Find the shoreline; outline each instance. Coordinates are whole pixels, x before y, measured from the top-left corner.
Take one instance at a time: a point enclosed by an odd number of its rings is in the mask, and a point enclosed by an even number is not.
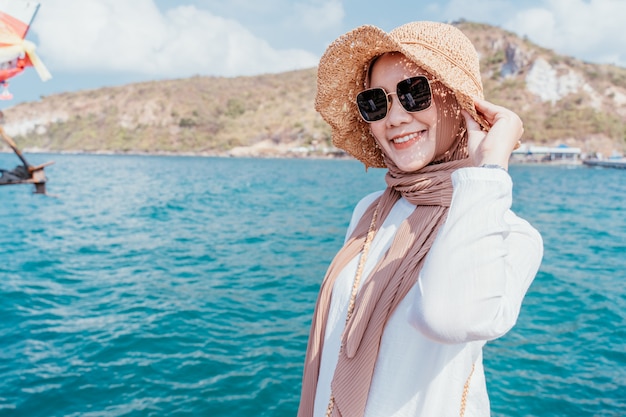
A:
[[[124,152],[120,151],[58,151],[38,149],[34,150],[26,148],[21,153],[35,155],[74,155],[78,156],[82,155],[89,156],[137,156],[156,157],[160,156],[171,157],[193,157],[210,158],[233,159],[294,159],[356,161],[360,161],[346,153],[342,154],[337,153],[329,154],[324,154],[320,153],[314,154],[290,153],[286,154],[277,153],[273,154],[266,153],[260,154],[249,154],[235,155],[227,153],[205,152],[181,152],[159,151],[155,152],[135,151]],[[575,160],[551,160],[541,161],[539,160],[525,161],[513,158],[508,165],[513,166],[585,166],[585,160],[581,159]],[[14,154],[13,150],[8,150],[0,149],[0,154]]]
[[[246,158],[269,159],[316,159],[357,160],[346,153],[341,152],[325,153],[320,152],[316,153],[291,152],[285,153],[247,153],[235,154],[228,152],[198,152],[188,151],[184,152],[162,151],[101,151],[67,150],[51,150],[38,148],[34,149],[30,148],[25,148],[20,150],[24,154],[41,155],[46,154],[55,155],[87,155],[110,156],[162,156],[185,157],[202,157],[225,158]],[[0,149],[0,154],[14,154],[13,150],[9,149]]]

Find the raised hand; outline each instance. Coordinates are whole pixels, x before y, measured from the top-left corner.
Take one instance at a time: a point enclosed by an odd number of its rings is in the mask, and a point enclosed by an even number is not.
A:
[[[475,107],[478,113],[482,114],[485,119],[491,126],[488,132],[482,130],[479,124],[465,111],[463,111],[468,130],[468,145],[470,157],[476,167],[486,164],[492,164],[499,165],[508,170],[508,164],[511,153],[518,145],[524,130],[522,121],[516,113],[504,107],[496,105],[485,100],[475,99],[474,101]]]

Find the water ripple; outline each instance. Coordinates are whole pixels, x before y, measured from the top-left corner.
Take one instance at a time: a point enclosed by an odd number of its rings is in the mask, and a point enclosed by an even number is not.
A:
[[[383,187],[382,172],[374,170],[364,175],[361,164],[351,161],[318,161],[148,157],[43,155],[41,160],[57,160],[50,170],[50,190],[60,198],[42,198],[19,186],[0,188],[0,248],[0,313],[3,319],[0,329],[0,415],[93,417],[130,416],[293,416],[297,407],[302,366],[312,311],[322,275],[341,243],[353,205],[366,193]],[[513,167],[517,211],[539,228],[544,237],[547,256],[527,297],[517,326],[507,336],[486,345],[485,360],[494,416],[626,415],[626,354],[622,346],[626,336],[626,292],[623,285],[626,234],[623,173],[617,170],[568,169],[549,167]]]

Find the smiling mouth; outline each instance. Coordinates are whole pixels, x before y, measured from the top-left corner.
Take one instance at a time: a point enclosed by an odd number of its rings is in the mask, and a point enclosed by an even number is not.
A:
[[[391,142],[396,145],[404,145],[419,139],[424,131],[419,131],[421,132],[416,132],[392,139]]]

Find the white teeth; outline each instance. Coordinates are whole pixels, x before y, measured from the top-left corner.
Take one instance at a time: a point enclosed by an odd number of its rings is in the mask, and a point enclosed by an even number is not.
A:
[[[404,143],[417,137],[418,136],[416,133],[412,133],[410,134],[399,138],[393,139],[393,141],[395,144],[399,144]]]

